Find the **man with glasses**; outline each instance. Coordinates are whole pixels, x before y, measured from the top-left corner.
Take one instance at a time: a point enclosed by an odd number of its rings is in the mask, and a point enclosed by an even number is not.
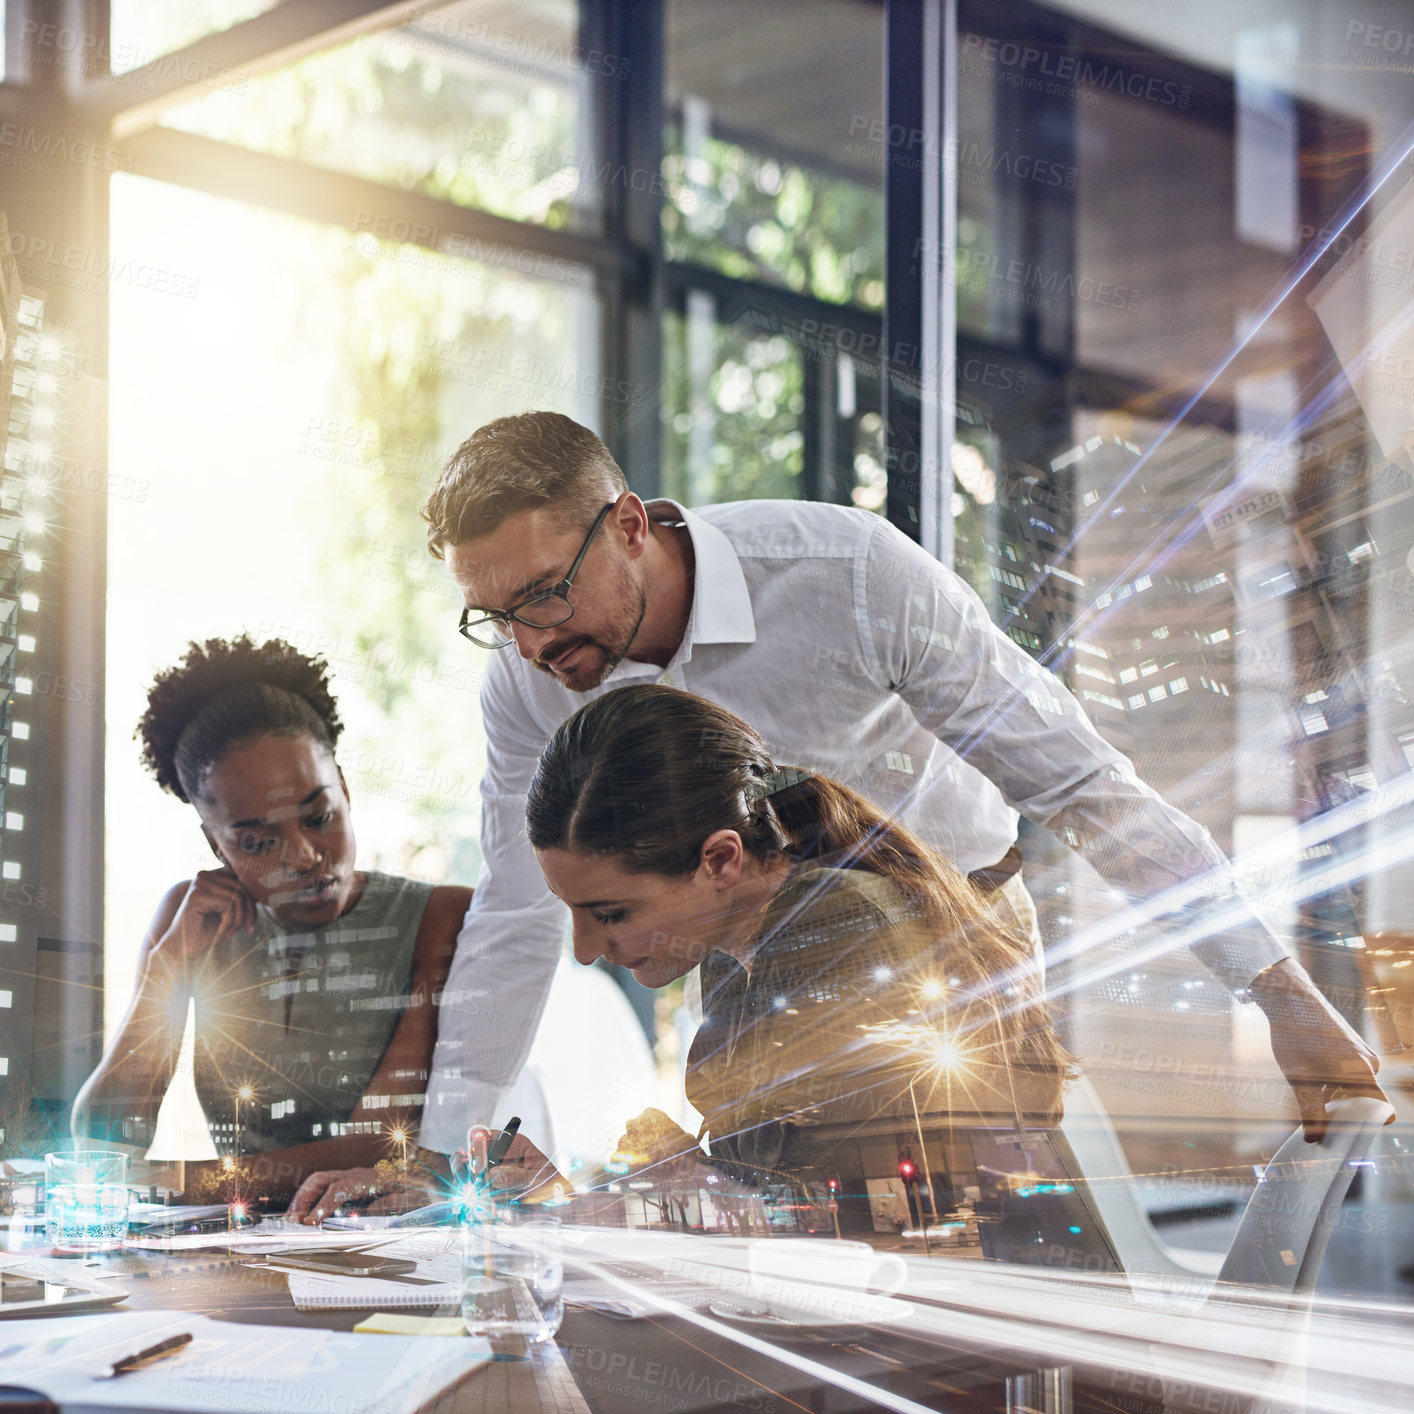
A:
[[[493,652],[481,691],[489,754],[482,786],[482,869],[444,997],[421,1142],[430,1149],[455,1150],[470,1120],[490,1120],[525,1059],[560,951],[566,918],[524,840],[524,799],[545,741],[588,695],[638,681],[663,682],[720,702],[769,738],[775,758],[841,779],[902,818],[987,890],[998,893],[1035,934],[1035,911],[1018,875],[1017,811],[1064,837],[1159,926],[1182,933],[1197,957],[1228,987],[1263,1008],[1277,1059],[1296,1092],[1309,1138],[1324,1131],[1323,1102],[1336,1092],[1376,1094],[1373,1054],[1331,1008],[1262,922],[1237,900],[1224,857],[1204,831],[1138,780],[1129,761],[1099,737],[1063,685],[995,628],[973,591],[880,517],[849,508],[802,502],[741,502],[688,511],[669,501],[641,502],[598,437],[561,414],[530,412],[482,426],[453,455],[425,508],[431,553],[444,560],[465,602],[460,633]]]

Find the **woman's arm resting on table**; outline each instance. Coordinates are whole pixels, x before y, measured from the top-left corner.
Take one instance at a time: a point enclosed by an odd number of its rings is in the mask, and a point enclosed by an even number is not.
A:
[[[97,1067],[78,1093],[71,1116],[71,1130],[76,1140],[107,1136],[108,1116],[119,1106],[124,1115],[142,1114],[152,1125],[172,1076],[187,1018],[191,964],[235,928],[253,925],[255,905],[227,869],[200,872],[193,880],[173,886],[162,899],[139,950],[134,996],[124,1020]]]
[[[323,1143],[344,1146],[333,1154],[348,1152],[347,1168],[331,1155],[309,1168],[302,1166],[302,1179],[289,1205],[288,1216],[315,1224],[342,1203],[370,1198],[398,1189],[413,1193],[406,1206],[435,1201],[440,1177],[420,1166],[400,1177],[396,1171],[372,1167],[379,1159],[396,1160],[417,1149],[419,1126],[437,1032],[437,998],[445,985],[460,929],[471,899],[471,889],[444,885],[433,890],[425,909],[414,950],[408,999],[400,1021],[362,1099],[350,1114],[350,1121],[375,1121],[381,1125],[381,1134],[344,1137],[361,1145],[339,1139]],[[322,1148],[318,1142],[279,1155],[282,1159]]]

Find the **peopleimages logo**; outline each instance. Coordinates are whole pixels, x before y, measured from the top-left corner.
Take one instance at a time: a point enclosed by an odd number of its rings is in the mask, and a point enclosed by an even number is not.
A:
[[[22,166],[28,170],[42,171],[46,162],[51,159],[92,167],[109,172],[132,172],[135,158],[104,145],[11,122],[0,124],[0,148],[7,149],[0,157],[8,165]]]
[[[858,114],[850,118],[849,135],[855,141],[845,148],[846,155],[911,167],[924,167],[928,158],[941,167],[944,175],[970,185],[984,184],[991,173],[1051,187],[1073,190],[1079,175],[1075,167],[1010,149],[1004,145],[954,139],[943,142],[934,134]]]
[[[1393,67],[1392,60],[1409,61],[1414,55],[1414,30],[1409,31],[1369,24],[1355,19],[1348,23],[1345,38],[1347,47],[1344,56],[1348,61],[1369,66]]]
[[[995,77],[1039,91],[1091,100],[1096,92],[1117,92],[1136,99],[1187,109],[1191,99],[1192,87],[1145,74],[1123,66],[1009,41],[1004,42],[970,33],[963,40],[963,56],[970,72],[986,77]]]

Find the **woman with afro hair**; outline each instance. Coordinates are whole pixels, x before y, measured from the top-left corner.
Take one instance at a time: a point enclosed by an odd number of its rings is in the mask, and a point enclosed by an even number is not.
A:
[[[222,1150],[240,1160],[235,1170],[251,1200],[264,1198],[308,1222],[321,1221],[343,1203],[367,1202],[400,1183],[394,1166],[376,1163],[412,1149],[436,1033],[435,997],[445,980],[471,891],[357,869],[348,793],[333,750],[342,729],[324,663],[277,639],[257,644],[246,637],[192,644],[180,664],[157,676],[138,730],[144,761],[161,787],[193,807],[218,865],[168,889],[141,944],[135,996],[121,1027],[74,1104],[74,1135],[122,1139],[131,1120],[145,1121],[148,1137],[174,1069],[190,1002],[196,1003],[196,1090]]]

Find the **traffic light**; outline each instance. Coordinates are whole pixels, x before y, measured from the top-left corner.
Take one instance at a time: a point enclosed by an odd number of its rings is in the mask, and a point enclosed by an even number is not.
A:
[[[914,1181],[916,1174],[916,1167],[911,1158],[901,1158],[898,1163],[898,1174],[905,1184],[909,1184]]]
[[[831,1175],[827,1180],[827,1185],[828,1191],[831,1197],[836,1197],[840,1189],[840,1181],[838,1176]]]

